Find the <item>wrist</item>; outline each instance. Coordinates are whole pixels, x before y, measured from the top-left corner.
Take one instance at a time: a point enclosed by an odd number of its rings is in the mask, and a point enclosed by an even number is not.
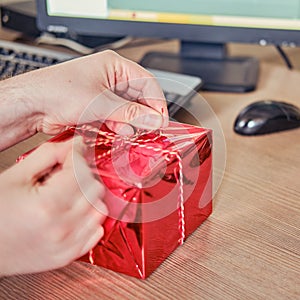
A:
[[[42,117],[37,105],[34,102],[31,94],[34,90],[34,87],[29,88],[25,88],[27,82],[23,82],[20,77],[16,81],[14,77],[0,82],[0,102],[1,106],[0,117],[0,128],[2,133],[2,137],[0,143],[0,149],[4,149],[13,145],[33,135],[37,132],[37,125]]]

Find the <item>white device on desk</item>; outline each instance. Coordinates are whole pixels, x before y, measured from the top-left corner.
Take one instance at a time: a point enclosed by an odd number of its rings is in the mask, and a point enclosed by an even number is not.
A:
[[[45,49],[35,46],[31,46],[13,42],[0,40],[0,79],[11,77],[19,74],[44,67],[75,58],[76,56],[57,51]],[[177,111],[193,96],[194,92],[200,88],[202,84],[202,80],[195,76],[185,75],[151,69],[148,70],[156,76],[163,90],[168,102],[168,107],[170,116],[174,116]]]
[[[195,94],[199,90],[203,83],[202,79],[198,77],[170,72],[147,68],[157,79],[161,87],[164,92],[166,99],[168,103],[168,110],[171,117],[175,115],[177,111],[187,103]]]

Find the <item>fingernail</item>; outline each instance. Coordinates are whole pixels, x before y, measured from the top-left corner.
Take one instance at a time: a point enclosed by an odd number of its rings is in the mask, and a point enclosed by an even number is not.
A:
[[[161,127],[163,123],[163,119],[162,115],[158,114],[147,114],[144,121],[146,126],[147,124],[155,129],[157,129]]]
[[[166,112],[167,112],[165,115],[164,111],[165,112],[165,109],[163,108],[161,108],[162,118],[163,118],[162,127],[168,127],[169,123],[169,119],[168,110]]]
[[[123,124],[118,127],[117,128],[116,133],[122,136],[132,136],[134,133],[134,129],[128,124]]]
[[[169,122],[169,118],[165,116],[162,116],[163,120],[163,124],[162,127],[166,128],[167,126],[168,128]]]
[[[147,114],[139,117],[139,118],[135,120],[135,124],[138,128],[139,127],[147,129],[157,129],[161,128],[163,123],[163,119],[162,115],[158,114],[156,114],[150,113],[152,114]]]

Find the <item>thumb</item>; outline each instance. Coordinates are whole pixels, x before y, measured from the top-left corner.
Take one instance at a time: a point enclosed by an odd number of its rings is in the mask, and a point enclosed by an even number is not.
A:
[[[161,113],[150,107],[146,105],[132,101],[127,100],[120,97],[111,91],[107,90],[95,98],[94,98],[88,107],[82,115],[78,123],[84,123],[91,122],[95,120],[100,119],[104,121],[111,121],[118,122],[127,123],[135,127],[143,129],[148,129],[153,130],[158,129],[163,126],[164,117]]]
[[[90,186],[91,182],[95,181],[94,177],[90,168],[84,156],[84,154],[86,147],[81,136],[78,136],[73,139],[72,148],[67,154],[64,162],[62,168],[65,170],[71,170],[76,181],[78,183],[83,194],[88,194],[88,190]]]

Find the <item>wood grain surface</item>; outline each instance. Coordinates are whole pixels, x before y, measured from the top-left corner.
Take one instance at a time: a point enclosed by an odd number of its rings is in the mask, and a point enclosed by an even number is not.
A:
[[[300,129],[256,137],[242,137],[233,132],[233,122],[239,111],[248,104],[257,100],[266,99],[284,100],[300,106],[300,49],[290,49],[289,53],[297,66],[297,70],[288,70],[272,47],[262,48],[255,46],[231,46],[232,54],[246,54],[256,55],[261,61],[261,69],[258,90],[247,94],[201,93],[216,114],[222,126],[226,142],[226,168],[222,182],[214,198],[214,211],[208,220],[201,226],[146,280],[139,280],[98,267],[83,263],[75,262],[64,268],[46,273],[0,278],[0,299],[122,299],[300,299]],[[0,153],[0,169],[3,170],[13,164],[18,155],[47,139],[45,135],[39,135]],[[154,48],[176,51],[176,41],[152,46],[123,49],[118,52],[132,60],[139,60],[144,52]],[[189,109],[196,113],[201,111],[197,101],[193,101]],[[183,121],[189,122],[183,114],[177,117]]]

